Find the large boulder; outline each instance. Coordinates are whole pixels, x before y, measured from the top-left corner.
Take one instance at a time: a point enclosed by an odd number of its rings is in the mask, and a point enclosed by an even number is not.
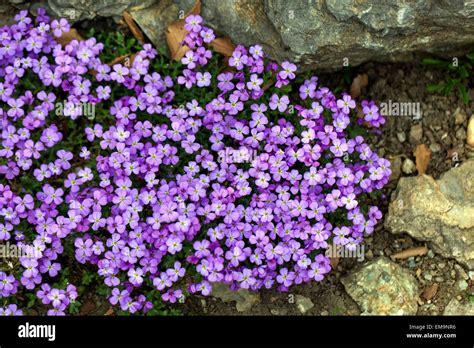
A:
[[[440,53],[451,58],[453,54],[459,55],[471,49],[474,42],[474,7],[471,0],[408,1],[402,0],[369,1],[353,0],[202,0],[202,14],[207,24],[223,35],[229,35],[234,42],[248,45],[261,44],[270,57],[280,61],[288,59],[298,63],[301,68],[316,68],[320,71],[341,69],[344,64],[357,65],[370,60],[381,61],[405,61],[413,58],[417,52]],[[9,0],[9,4],[22,8],[47,4],[48,9],[53,15],[65,17],[73,22],[100,17],[112,17],[118,21],[124,10],[128,10],[145,33],[156,46],[165,46],[165,29],[169,23],[183,16],[193,5],[195,0],[38,0],[28,2],[23,0]]]
[[[448,171],[438,180],[426,175],[422,175],[415,177],[405,177],[400,180],[389,207],[388,213],[385,223],[385,227],[394,234],[407,233],[415,239],[428,242],[433,250],[448,258],[454,258],[471,269],[474,269],[474,160],[469,160],[459,166]]]
[[[222,34],[230,36],[234,42],[249,45],[260,43],[271,57],[280,60],[289,59],[309,68],[317,68],[321,70],[331,70],[340,69],[345,61],[353,66],[370,60],[393,61],[407,60],[413,57],[413,52],[453,52],[471,48],[474,41],[474,7],[471,0],[448,1],[444,0],[435,2],[420,0],[407,1],[401,0],[372,1],[349,0],[307,0],[303,1],[269,0],[202,0],[202,14],[207,24]],[[186,11],[193,6],[194,0],[175,0],[180,11]],[[155,36],[155,45],[162,45],[164,36]],[[153,20],[159,28],[162,24],[162,18],[158,16]],[[140,23],[141,19],[137,15],[136,20]]]

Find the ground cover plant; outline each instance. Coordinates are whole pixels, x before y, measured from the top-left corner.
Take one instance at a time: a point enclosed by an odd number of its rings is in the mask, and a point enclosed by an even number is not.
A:
[[[358,106],[349,94],[336,95],[318,83],[317,76],[296,76],[297,67],[289,61],[278,64],[267,59],[261,46],[237,46],[227,57],[213,51],[214,32],[204,25],[199,15],[186,16],[183,52],[180,62],[174,62],[148,44],[140,46],[129,40],[126,47],[137,52],[114,64],[107,52],[112,48],[93,37],[60,44],[57,40],[71,29],[66,19],[49,19],[42,9],[34,19],[24,11],[15,16],[16,24],[0,28],[0,105],[2,141],[0,151],[0,241],[20,251],[20,257],[2,258],[0,278],[1,315],[27,315],[34,306],[43,315],[77,314],[81,296],[93,282],[99,295],[103,296],[123,314],[159,314],[164,302],[174,303],[194,294],[209,295],[215,282],[224,282],[234,289],[278,288],[281,292],[304,282],[321,281],[331,269],[330,256],[325,253],[331,244],[355,251],[382,216],[376,202],[390,175],[390,164],[367,145],[366,138],[385,122],[374,102],[362,101]]]

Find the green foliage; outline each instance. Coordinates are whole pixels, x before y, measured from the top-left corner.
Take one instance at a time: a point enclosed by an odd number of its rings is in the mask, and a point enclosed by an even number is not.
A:
[[[459,59],[454,57],[452,61],[450,61],[432,58],[426,58],[422,60],[422,64],[444,70],[447,76],[445,80],[438,83],[427,85],[427,92],[434,93],[448,95],[454,91],[456,91],[461,99],[466,104],[470,103],[470,98],[467,89],[468,84],[472,77],[474,58],[474,52],[468,54],[463,58]]]

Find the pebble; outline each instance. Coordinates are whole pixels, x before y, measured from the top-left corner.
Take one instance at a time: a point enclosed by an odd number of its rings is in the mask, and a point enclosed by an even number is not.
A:
[[[456,134],[455,135],[458,140],[462,140],[462,142],[465,138],[466,140],[467,135],[466,130],[464,128],[460,127],[456,132]]]
[[[431,143],[429,147],[430,150],[434,153],[440,152],[441,150],[441,146],[437,143]]]
[[[368,260],[372,260],[374,257],[373,251],[372,250],[368,250],[365,254],[365,256]]]
[[[435,280],[436,282],[441,283],[445,281],[446,280],[442,277],[436,277]]]
[[[467,141],[466,139],[467,144],[474,147],[474,115],[470,115],[472,116],[470,117],[467,129]]]
[[[468,276],[469,274],[469,278],[473,281],[474,281],[474,271],[469,271]]]
[[[466,272],[460,265],[456,264],[455,264],[454,268],[455,268],[460,278],[465,279],[463,280],[467,280],[469,279],[469,275]]]
[[[465,291],[468,287],[468,283],[464,280],[459,280],[457,284],[459,289],[462,291]]]
[[[446,263],[442,262],[438,264],[438,268],[443,269],[446,267]]]
[[[412,257],[410,260],[409,258],[408,264],[409,268],[414,268],[416,267],[416,263],[414,259]]]
[[[423,136],[423,131],[422,124],[415,124],[417,125],[413,125],[410,130],[410,141],[414,143],[420,142]]]
[[[423,275],[424,279],[428,281],[431,281],[433,277],[432,276],[430,273],[427,273]]]
[[[455,123],[456,125],[460,125],[464,123],[466,121],[467,117],[466,113],[459,107],[455,110],[454,115]]]
[[[403,161],[402,168],[402,172],[406,174],[410,174],[414,173],[416,169],[416,165],[415,164],[411,159],[407,158]]]
[[[451,278],[454,279],[456,278],[456,273],[453,269],[450,274]]]
[[[330,313],[326,310],[322,311],[320,314],[323,316],[328,316],[329,314]]]
[[[430,258],[434,258],[434,256],[435,256],[433,251],[431,250],[430,249],[427,253],[427,256]]]
[[[403,132],[397,132],[397,138],[400,143],[401,143],[405,142],[407,137],[406,138],[406,133],[402,131]]]
[[[396,181],[398,180],[401,174],[402,159],[401,156],[396,156],[392,157],[389,157],[389,160],[391,164],[391,166],[390,168],[392,172],[389,179],[391,182]]]

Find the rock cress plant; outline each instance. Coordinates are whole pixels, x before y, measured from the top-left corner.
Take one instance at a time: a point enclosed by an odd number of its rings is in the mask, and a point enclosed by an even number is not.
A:
[[[355,101],[347,94],[337,97],[314,76],[305,80],[295,89],[297,67],[288,61],[280,64],[267,60],[261,46],[236,47],[231,57],[217,66],[210,64],[216,56],[208,46],[215,38],[213,31],[205,27],[200,16],[187,16],[185,28],[188,32],[183,42],[189,49],[183,57],[176,77],[151,69],[158,52],[146,43],[129,64],[108,65],[99,58],[104,46],[93,38],[81,41],[74,40],[63,47],[54,40],[70,29],[66,19],[51,20],[41,8],[34,20],[24,10],[15,17],[16,23],[0,29],[0,112],[1,118],[0,179],[0,241],[14,243],[25,252],[16,264],[0,272],[0,295],[5,301],[0,313],[7,315],[23,314],[15,297],[18,292],[32,292],[48,307],[48,315],[62,315],[78,295],[74,284],[55,289],[50,285],[72,258],[82,267],[93,267],[109,288],[109,302],[131,313],[146,313],[154,305],[148,294],[156,291],[164,301],[174,302],[193,293],[209,295],[215,282],[225,282],[233,288],[257,289],[277,287],[282,292],[297,284],[321,280],[332,269],[325,251],[332,243],[353,251],[372,232],[382,213],[370,203],[370,197],[388,182],[390,162],[376,155],[361,135],[350,135],[362,125],[378,127],[385,122],[374,102],[364,101],[361,106],[362,117],[358,119]],[[101,123],[73,112],[84,102],[109,111]],[[90,145],[75,147],[75,127],[54,112],[56,102],[63,102],[66,119],[86,126],[80,131]],[[242,162],[224,154],[238,151],[254,154]],[[67,255],[67,242],[74,243],[73,255]],[[203,91],[199,99],[192,97],[199,90]]]

